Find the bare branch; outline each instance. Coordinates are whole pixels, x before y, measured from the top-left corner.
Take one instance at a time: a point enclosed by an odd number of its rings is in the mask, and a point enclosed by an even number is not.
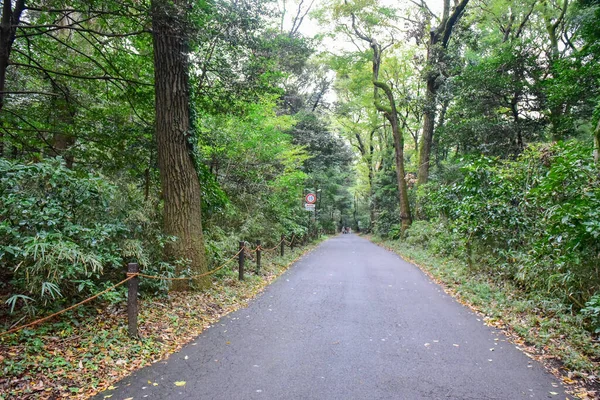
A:
[[[451,35],[454,26],[457,22],[465,8],[469,0],[461,0],[461,2],[455,7],[450,15],[443,25],[443,29],[440,25],[442,36],[442,47],[446,48]]]
[[[145,86],[154,86],[151,84],[142,82],[130,79],[121,78],[110,76],[91,76],[77,75],[64,72],[50,70],[43,67],[36,66],[29,64],[11,62],[10,65],[23,67],[26,68],[30,68],[46,72],[50,74],[64,76],[76,79],[89,80],[119,81],[125,82],[138,85]]]
[[[1,90],[0,95],[25,95],[36,94],[49,96],[60,97],[60,95],[56,93],[49,92],[33,91],[2,91]]]
[[[359,28],[357,27],[356,22],[356,17],[354,13],[351,13],[351,15],[352,27],[357,36],[361,39],[366,41],[370,43],[372,42],[372,38],[361,32]]]
[[[416,1],[412,0],[409,1],[421,9],[422,9],[427,11],[431,17],[433,17],[438,21],[440,21],[440,18],[434,13],[432,11],[425,2],[426,1],[422,0],[418,3]]]
[[[114,33],[102,32],[95,30],[87,28],[77,27],[72,25],[64,26],[52,24],[46,25],[21,25],[17,28],[21,30],[31,29],[35,29],[38,31],[32,34],[28,33],[20,35],[17,37],[35,36],[61,30],[70,30],[89,33],[96,34],[105,37],[115,37],[120,38],[141,35],[139,34],[151,33],[151,29],[144,29],[132,32],[122,33]]]
[[[311,9],[313,5],[315,0],[312,0],[308,7],[304,11],[304,13],[302,13],[302,6],[305,0],[301,0],[298,5],[298,8],[295,16],[293,22],[292,28],[290,29],[289,36],[291,37],[297,33],[303,21],[303,20]]]
[[[515,38],[519,38],[523,31],[525,26],[529,19],[531,15],[534,10],[535,6],[535,2],[533,2],[528,12],[523,19],[523,20],[519,26],[519,27],[516,33],[515,34]]]

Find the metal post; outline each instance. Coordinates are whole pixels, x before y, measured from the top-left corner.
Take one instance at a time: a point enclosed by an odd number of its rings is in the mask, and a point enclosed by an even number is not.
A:
[[[244,280],[244,260],[245,256],[244,252],[245,246],[245,242],[240,240],[239,244],[239,248],[240,252],[238,257],[239,265],[239,280],[242,281]]]
[[[257,240],[256,245],[257,243],[256,260],[256,273],[259,274],[261,266],[261,240]]]
[[[128,322],[128,333],[130,337],[134,338],[138,338],[138,298],[139,278],[140,277],[136,276],[128,281],[128,298],[127,302]],[[128,263],[128,274],[134,274],[139,272],[139,265],[136,263]]]
[[[280,256],[282,257],[284,256],[285,240],[285,235],[282,234],[281,236],[280,251]]]

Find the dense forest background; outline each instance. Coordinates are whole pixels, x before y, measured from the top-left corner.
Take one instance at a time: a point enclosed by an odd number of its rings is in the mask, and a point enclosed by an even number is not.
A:
[[[600,327],[600,209],[600,3],[596,0],[446,0],[436,5],[420,0],[391,5],[373,0],[276,3],[265,1],[15,1],[3,1],[0,29],[0,292],[7,321],[76,302],[122,279],[124,264],[136,260],[147,273],[175,276],[207,271],[235,252],[238,241],[261,239],[267,246],[276,244],[281,236],[339,232],[342,226],[426,248],[430,253],[465,261],[471,271],[559,301],[564,311],[584,315],[591,331]],[[145,294],[190,289],[188,282],[171,287],[163,283],[143,282]],[[315,213],[306,212],[301,205],[308,191],[318,193]],[[307,26],[320,34],[313,37],[301,34]],[[192,283],[192,289],[209,286],[208,280]]]

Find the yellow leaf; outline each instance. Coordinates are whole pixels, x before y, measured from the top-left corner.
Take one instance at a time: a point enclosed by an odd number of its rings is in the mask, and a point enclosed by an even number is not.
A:
[[[158,386],[158,383],[155,382],[151,384],[154,386]]]
[[[116,387],[111,385],[111,386],[108,387],[107,390],[112,390],[116,389]]]
[[[186,381],[176,381],[175,384],[177,386],[184,386],[186,385]]]
[[[133,397],[128,397],[130,398],[126,398],[123,400],[133,400]]]

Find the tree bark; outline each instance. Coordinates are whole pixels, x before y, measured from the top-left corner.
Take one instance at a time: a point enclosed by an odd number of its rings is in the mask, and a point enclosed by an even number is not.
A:
[[[187,20],[188,1],[152,0],[155,83],[156,135],[161,185],[164,202],[164,233],[169,236],[173,236],[177,239],[166,246],[166,255],[172,262],[176,262],[176,274],[181,275],[188,267],[191,275],[207,272],[207,267],[201,220],[201,195],[200,184],[192,156],[188,136],[190,132],[190,97],[188,71]],[[185,290],[189,288],[189,281],[174,281],[173,290]],[[208,277],[198,281],[200,287],[206,287],[211,283]]]
[[[3,0],[2,15],[0,22],[0,111],[4,105],[4,101],[6,86],[6,75],[13,43],[15,39],[17,26],[19,25],[21,15],[25,7],[25,0],[16,0],[14,11],[12,8],[12,1]]]
[[[428,44],[427,59],[426,63],[428,72],[426,79],[427,87],[425,108],[423,126],[423,132],[421,138],[421,143],[419,151],[418,185],[428,182],[429,176],[431,145],[434,133],[436,110],[436,99],[438,87],[436,80],[440,73],[436,70],[436,66],[441,56],[447,47],[454,27],[460,18],[469,0],[462,0],[456,3],[456,5],[450,14],[450,1],[444,0],[444,6],[443,17],[438,27],[431,30]]]
[[[419,150],[418,180],[417,181],[419,185],[427,182],[429,177],[431,147],[433,139],[436,110],[436,95],[437,89],[435,83],[436,76],[427,78],[425,107],[423,115],[423,130]]]
[[[6,74],[10,59],[11,50],[15,39],[17,26],[20,22],[20,18],[25,6],[25,0],[17,0],[13,11],[12,6],[12,1],[4,0],[2,7],[2,14],[0,20],[0,110],[3,108],[6,88]],[[3,157],[5,148],[4,139],[4,133],[0,133],[0,157]]]
[[[600,119],[597,124],[596,128],[594,132],[594,152],[593,150],[594,160],[597,165],[600,161]]]

